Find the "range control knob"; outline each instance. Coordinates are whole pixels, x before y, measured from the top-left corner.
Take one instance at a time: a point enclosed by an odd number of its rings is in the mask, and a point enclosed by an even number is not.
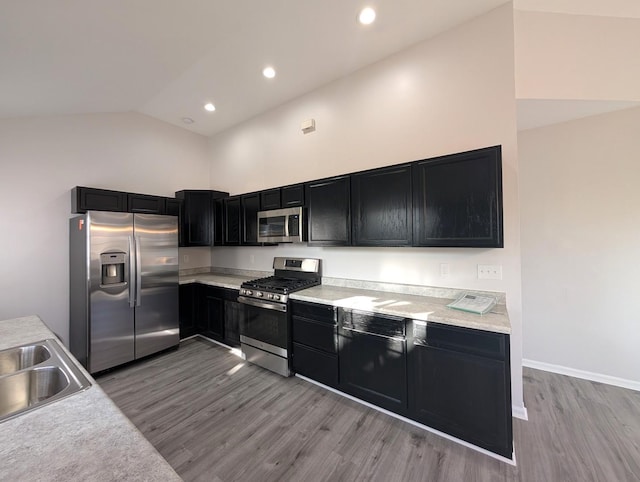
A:
[[[273,299],[276,300],[280,300],[280,295],[276,294],[274,296],[273,294]]]
[[[267,297],[270,299],[273,299],[274,297],[274,295],[270,293],[269,293]]]
[[[245,290],[244,293],[246,295],[252,296],[251,295],[254,293],[250,290]]]
[[[254,294],[258,297],[263,297],[263,293],[259,291],[258,291]]]

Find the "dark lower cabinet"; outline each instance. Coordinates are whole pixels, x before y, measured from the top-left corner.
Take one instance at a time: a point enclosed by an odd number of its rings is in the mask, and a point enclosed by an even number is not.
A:
[[[180,339],[199,334],[231,346],[240,346],[239,326],[244,312],[244,305],[237,302],[238,290],[224,288],[196,283],[180,285]]]
[[[506,335],[443,325],[413,321],[408,358],[409,388],[409,416],[417,421],[508,458],[512,457],[512,426],[509,358],[509,337]]]
[[[292,317],[293,359],[292,365],[295,372],[334,388],[338,386],[339,378],[337,322],[337,308],[329,306],[292,300],[290,304]]]
[[[405,337],[405,319],[351,310],[339,309],[339,369],[340,377],[339,388],[345,392],[381,407],[402,415],[407,415],[407,343]]]
[[[222,291],[218,288],[204,285],[200,285],[201,289],[199,296],[200,305],[200,309],[196,324],[198,333],[208,337],[222,342],[224,338],[224,300]]]
[[[238,291],[234,290],[224,289],[224,342],[230,346],[239,347],[240,345],[240,324],[244,314],[244,307],[241,303],[237,302]]]
[[[179,320],[180,340],[194,335],[197,333],[196,324],[196,306],[195,302],[196,296],[197,284],[183,284],[179,286]]]

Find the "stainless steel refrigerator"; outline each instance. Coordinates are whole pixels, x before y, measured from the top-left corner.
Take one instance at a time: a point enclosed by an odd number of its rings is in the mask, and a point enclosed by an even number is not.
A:
[[[90,373],[96,373],[157,352],[179,344],[178,297],[178,222],[176,216],[90,211],[83,215],[70,219],[70,350]]]

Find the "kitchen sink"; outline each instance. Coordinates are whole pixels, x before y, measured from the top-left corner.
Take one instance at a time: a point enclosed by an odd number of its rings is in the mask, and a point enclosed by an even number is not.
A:
[[[51,357],[51,353],[45,345],[40,343],[31,345],[7,349],[0,352],[0,376],[12,373],[41,363],[47,360]]]
[[[90,382],[73,362],[58,342],[52,338],[33,343],[0,351],[0,422],[27,412],[82,391],[90,387]]]

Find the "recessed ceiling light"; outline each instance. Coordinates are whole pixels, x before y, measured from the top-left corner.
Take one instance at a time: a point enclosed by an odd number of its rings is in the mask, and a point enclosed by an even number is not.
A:
[[[376,13],[374,9],[370,7],[364,7],[360,12],[358,16],[358,20],[361,24],[366,25],[373,23],[376,17]]]
[[[183,117],[182,119],[183,123],[188,124],[193,124],[195,122],[192,118],[188,117]]]
[[[268,78],[270,79],[275,77],[276,73],[274,68],[269,66],[267,67],[265,67],[262,72],[264,77]]]
[[[208,103],[204,105],[205,110],[212,112],[216,110],[215,105],[211,103]]]

